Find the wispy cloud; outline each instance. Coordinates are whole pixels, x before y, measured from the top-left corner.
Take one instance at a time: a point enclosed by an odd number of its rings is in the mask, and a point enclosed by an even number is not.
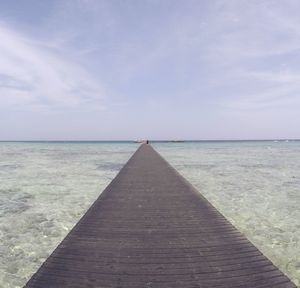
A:
[[[44,45],[40,45],[33,39],[2,24],[0,27],[0,89],[0,107],[19,110],[24,109],[42,109],[44,106],[50,109],[77,109],[80,107],[90,106],[94,108],[103,108],[103,104],[104,90],[83,67],[73,62],[69,61],[55,49],[50,49]]]
[[[206,30],[202,35],[203,52],[201,56],[205,59],[206,65],[214,74],[214,82],[219,90],[218,100],[224,107],[234,109],[251,110],[254,114],[255,110],[291,107],[300,105],[299,95],[300,91],[300,70],[298,65],[300,48],[300,23],[297,11],[300,7],[299,1],[287,1],[288,3],[280,1],[213,1],[211,7],[211,13],[206,16]]]
[[[205,131],[213,131],[218,139],[218,118],[223,123],[229,136],[252,127],[253,133],[247,137],[257,137],[255,131],[261,130],[259,137],[268,137],[267,133],[277,134],[277,129],[269,119],[276,119],[278,114],[282,115],[282,127],[291,127],[289,131],[296,137],[299,130],[294,120],[300,107],[300,35],[299,0],[278,0],[206,0],[200,1],[152,0],[139,1],[55,0],[38,7],[24,5],[25,13],[18,12],[8,0],[5,6],[0,1],[0,17],[8,21],[9,25],[0,24],[0,105],[16,117],[24,117],[16,109],[52,111],[62,111],[65,117],[86,124],[69,124],[61,130],[68,131],[71,126],[80,136],[87,131],[87,122],[91,127],[91,136],[96,130],[94,123],[109,123],[107,135],[118,135],[133,130],[137,133],[149,133],[163,139],[167,129],[172,130],[171,126],[180,127],[185,122],[186,138],[209,138],[212,134],[197,134],[198,126],[205,125]],[[175,138],[185,138],[184,134],[179,128]],[[89,113],[96,109],[105,108],[104,113]],[[282,129],[282,137],[288,137],[286,129]],[[31,113],[28,118],[35,120],[38,116]],[[247,114],[247,123],[239,121]],[[166,123],[167,118],[169,124],[164,127],[156,123]],[[121,116],[123,126],[127,129],[119,128]],[[155,116],[157,122],[148,122]],[[138,127],[132,127],[138,118]],[[262,128],[261,122],[268,123]]]

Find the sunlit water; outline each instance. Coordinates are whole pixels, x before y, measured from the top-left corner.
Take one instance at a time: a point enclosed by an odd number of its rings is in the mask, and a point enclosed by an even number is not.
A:
[[[136,149],[138,145],[132,144],[95,144],[83,143],[79,144],[45,143],[0,143],[0,287],[22,287],[34,272],[74,225],[100,193],[110,182]]]
[[[22,287],[40,265],[63,238],[112,179],[138,146],[130,143],[0,143],[0,287]],[[155,148],[182,174],[278,266],[299,285],[300,281],[300,142],[227,142],[211,143],[180,143],[154,144]]]
[[[270,259],[300,287],[300,141],[278,142],[266,142],[188,143],[156,144],[155,148],[217,208]]]

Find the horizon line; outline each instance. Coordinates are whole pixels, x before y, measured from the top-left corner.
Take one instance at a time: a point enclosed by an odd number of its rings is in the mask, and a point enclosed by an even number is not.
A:
[[[250,141],[300,141],[300,138],[273,138],[257,139],[254,138],[250,139],[152,139],[154,140],[148,139],[126,139],[120,140],[122,139],[114,140],[110,139],[98,140],[84,139],[86,140],[71,140],[73,139],[63,140],[54,139],[48,140],[37,139],[31,140],[0,140],[0,142],[129,142],[144,141],[149,140],[149,142],[171,142],[175,143],[186,142],[224,142],[229,141],[227,142]]]

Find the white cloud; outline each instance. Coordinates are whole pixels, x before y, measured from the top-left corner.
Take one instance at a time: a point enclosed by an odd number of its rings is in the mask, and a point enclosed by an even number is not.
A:
[[[55,50],[43,45],[39,45],[33,40],[9,28],[2,25],[0,28],[0,99],[0,107],[13,109],[41,109],[41,107],[48,107],[52,109],[68,108],[73,109],[84,108],[88,106],[95,108],[103,108],[104,89],[79,65],[70,61]]]
[[[147,126],[150,118],[145,113],[160,109],[165,112],[157,116],[161,122],[171,118],[173,125],[186,117],[190,131],[197,131],[197,125],[202,122],[213,128],[215,120],[207,120],[203,115],[211,114],[211,119],[217,119],[222,115],[249,115],[249,126],[259,127],[267,115],[285,114],[281,121],[298,133],[298,129],[291,116],[300,106],[300,71],[299,67],[300,35],[299,1],[253,0],[181,1],[146,1],[142,4],[106,1],[57,1],[53,8],[46,13],[39,27],[27,20],[25,27],[19,18],[6,19],[22,29],[11,29],[12,25],[0,27],[0,107],[10,107],[6,110],[17,116],[23,113],[13,113],[12,109],[58,109],[69,119],[73,114],[84,123],[94,113],[86,113],[97,107],[103,107],[104,100],[111,109],[105,113],[95,113],[90,125],[94,128],[94,123],[109,122],[111,131],[120,131],[119,120],[121,114],[123,124],[132,127],[129,119],[139,111],[143,111],[143,117],[139,121]],[[236,125],[243,125],[237,121],[229,122],[228,127],[234,130]],[[36,37],[30,38],[20,31],[31,31]],[[180,111],[181,118],[177,117],[172,111]],[[69,112],[85,109],[83,114]],[[157,125],[153,123],[151,128],[156,132]],[[100,87],[94,78],[102,80]],[[110,98],[102,99],[108,93]],[[197,107],[197,115],[192,113]],[[73,129],[78,130],[79,124]],[[80,132],[86,131],[86,126]]]
[[[203,34],[203,52],[201,56],[214,77],[214,83],[220,87],[218,92],[220,104],[224,107],[232,109],[233,113],[238,109],[255,111],[274,109],[300,107],[300,71],[297,62],[299,58],[300,44],[300,24],[297,11],[300,7],[299,2],[290,1],[286,4],[279,1],[216,1],[217,5],[213,5],[213,14],[207,15],[207,30]]]

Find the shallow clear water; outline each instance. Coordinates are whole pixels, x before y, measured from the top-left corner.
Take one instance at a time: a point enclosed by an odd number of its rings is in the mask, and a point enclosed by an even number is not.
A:
[[[30,277],[75,224],[101,192],[110,182],[136,149],[138,145],[132,144],[83,143],[79,144],[45,143],[0,143],[0,275],[0,287],[22,287]]]
[[[0,143],[0,287],[22,287],[39,266],[63,238],[112,179],[137,148],[137,144],[121,143]],[[153,144],[156,149],[254,243],[277,265],[299,285],[300,277],[300,142],[211,142],[209,143],[169,143]]]
[[[218,209],[267,256],[300,287],[300,141],[278,142],[269,142],[186,143],[154,144],[155,148]]]

